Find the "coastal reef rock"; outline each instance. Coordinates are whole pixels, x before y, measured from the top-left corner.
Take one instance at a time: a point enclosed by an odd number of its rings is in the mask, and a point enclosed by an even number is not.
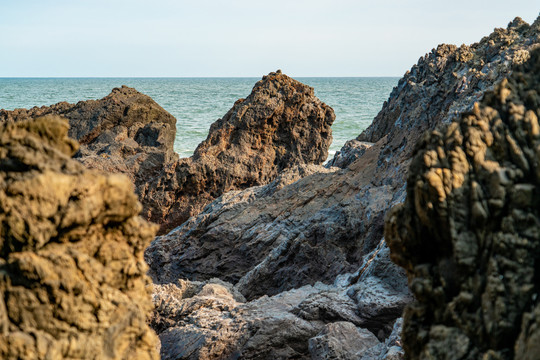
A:
[[[212,124],[207,138],[197,148],[192,157],[182,159],[165,167],[161,175],[152,180],[141,192],[141,199],[144,206],[144,216],[152,221],[162,225],[162,232],[172,229],[198,213],[209,203],[224,193],[233,190],[238,190],[269,183],[284,169],[293,165],[312,164],[321,164],[328,157],[328,149],[332,141],[331,126],[335,118],[334,110],[315,97],[313,89],[277,71],[266,76],[255,85],[250,95],[245,99],[239,99],[223,118]]]
[[[47,115],[57,115],[69,119],[69,136],[80,142],[80,148],[75,157],[87,167],[114,173],[122,173],[128,176],[136,186],[137,192],[149,179],[156,175],[167,164],[177,160],[179,156],[173,151],[176,129],[176,119],[149,97],[129,87],[114,88],[110,94],[99,100],[80,101],[76,104],[61,102],[50,106],[36,107],[29,109],[17,109],[13,111],[0,110],[0,121],[17,121]]]
[[[195,282],[180,280],[174,284],[154,285],[155,316],[151,320],[151,324],[161,338],[161,360],[185,359],[196,360],[217,359],[362,359],[394,360],[403,351],[396,340],[399,336],[401,322],[397,322],[387,342],[380,342],[373,333],[360,327],[363,321],[356,313],[354,302],[342,288],[317,283],[281,293],[272,297],[264,296],[248,302],[229,284],[217,279],[212,279],[206,282]]]
[[[515,68],[511,77],[503,82],[457,121],[427,134],[418,145],[408,176],[406,202],[390,212],[385,234],[395,261],[406,269],[416,301],[405,309],[402,338],[409,359],[538,359],[540,355],[540,190],[540,47],[531,52],[529,61]]]
[[[154,236],[157,228],[138,216],[141,209],[128,178],[122,175],[105,175],[96,170],[89,170],[71,158],[79,145],[68,137],[68,122],[55,116],[0,123],[0,359],[158,359],[158,338],[145,322],[152,309],[147,266],[142,258],[144,249]]]
[[[418,142],[425,131],[432,130],[441,123],[449,123],[463,112],[471,110],[475,101],[479,101],[485,92],[493,89],[494,85],[510,74],[512,65],[525,62],[530,56],[529,52],[534,45],[540,43],[540,21],[537,20],[530,26],[519,17],[508,24],[506,29],[496,28],[493,33],[474,44],[457,46],[443,43],[424,56],[401,78],[383,107],[370,126],[358,136],[357,140],[375,143],[381,140],[385,141],[384,162],[390,162],[392,167],[410,157],[410,149]],[[355,142],[349,142],[341,149],[341,154],[350,152],[349,148]],[[339,167],[347,167],[356,158],[351,156],[350,161],[341,161]],[[400,179],[401,184],[405,179]]]
[[[59,115],[69,119],[70,127],[69,135],[79,141],[82,146],[75,157],[88,167],[125,174],[131,178],[143,207],[142,216],[160,225],[163,233],[181,224],[191,216],[197,214],[210,202],[225,192],[269,183],[285,168],[299,164],[320,164],[326,160],[332,139],[331,126],[335,118],[334,110],[315,97],[313,89],[277,71],[266,76],[254,86],[251,94],[245,99],[238,100],[225,116],[212,124],[207,139],[200,144],[192,157],[179,159],[173,148],[176,131],[176,120],[149,97],[125,86],[114,89],[105,99],[82,101],[75,105],[64,102],[46,107],[10,111],[0,110],[0,121],[13,121],[51,114]]]
[[[248,300],[242,308],[248,309],[250,303],[267,297],[274,299],[287,292],[321,283],[333,291],[346,294],[354,304],[354,312],[342,312],[340,317],[327,316],[327,309],[334,305],[334,298],[325,295],[329,290],[320,290],[320,305],[305,308],[310,320],[319,325],[308,334],[293,336],[295,343],[303,343],[300,357],[310,357],[309,339],[316,337],[326,324],[341,321],[353,323],[358,328],[367,329],[377,336],[388,358],[398,359],[403,355],[398,340],[389,340],[406,304],[412,301],[404,270],[390,261],[388,247],[383,236],[385,215],[390,208],[404,201],[406,192],[406,176],[416,143],[429,128],[446,121],[450,105],[443,101],[429,100],[436,94],[454,93],[458,84],[448,80],[460,65],[454,60],[455,50],[449,52],[435,51],[420,60],[399,84],[383,107],[377,121],[387,124],[386,133],[380,138],[372,135],[361,140],[372,143],[349,142],[354,151],[344,152],[339,161],[340,167],[304,166],[291,167],[266,186],[228,192],[207,206],[205,210],[168,234],[155,239],[145,253],[153,280],[161,286],[175,285],[180,279],[203,283],[217,277],[229,283]],[[505,31],[499,29],[471,48],[485,68],[479,90],[488,89],[510,72],[512,63],[521,63],[538,40],[540,21],[528,25],[516,18]],[[179,328],[196,333],[211,328],[204,325],[205,318],[200,312],[197,318],[181,315],[170,322],[162,321],[164,327],[176,328],[177,333],[160,330],[161,341],[167,332],[169,341],[176,337],[179,347],[183,347]],[[272,343],[270,336],[268,344],[277,348],[287,347],[285,338]],[[338,302],[331,314],[349,308]],[[362,357],[377,359],[381,357],[366,350]],[[413,71],[419,85],[408,84]],[[477,92],[464,107],[469,108],[470,102],[483,95]],[[243,348],[242,337],[237,342],[236,347]],[[219,317],[220,310],[215,308],[212,313]],[[224,323],[231,318],[223,314]],[[471,64],[465,63],[462,69],[469,68]],[[453,47],[445,44],[438,49]],[[323,347],[311,346],[312,351]],[[178,327],[172,324],[181,319]]]

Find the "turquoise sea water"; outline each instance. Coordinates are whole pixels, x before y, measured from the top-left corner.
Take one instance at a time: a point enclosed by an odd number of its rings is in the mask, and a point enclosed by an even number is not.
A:
[[[0,78],[0,108],[11,110],[18,108],[29,108],[35,106],[49,105],[62,101],[73,103],[84,100],[101,98],[109,94],[112,88],[127,85],[150,96],[177,119],[177,135],[174,149],[183,157],[191,156],[197,145],[206,138],[210,124],[224,115],[238,98],[244,98],[250,93],[253,86],[260,78]],[[313,87],[317,96],[335,110],[336,120],[332,127],[334,140],[330,149],[331,155],[341,148],[346,141],[355,137],[370,124],[374,117],[380,110],[399,78],[296,78],[300,81]]]

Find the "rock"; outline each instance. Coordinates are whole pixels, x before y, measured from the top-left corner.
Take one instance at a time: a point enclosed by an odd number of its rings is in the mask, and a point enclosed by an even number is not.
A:
[[[89,170],[71,158],[79,145],[67,137],[68,121],[55,117],[0,123],[0,359],[124,359],[128,358],[157,359],[157,338],[145,321],[152,308],[147,268],[142,256],[144,249],[158,230],[138,216],[141,209],[128,178],[120,175],[106,175],[94,170]]]
[[[239,99],[224,117],[212,124],[207,139],[198,146],[191,158],[183,159],[164,168],[161,175],[150,182],[141,193],[145,216],[154,222],[161,224],[161,233],[180,225],[190,217],[197,214],[210,202],[228,191],[243,189],[269,183],[283,170],[290,166],[306,164],[320,164],[326,160],[332,139],[331,126],[335,118],[334,110],[315,97],[313,89],[285,75],[279,71],[263,77],[261,81],[256,83],[250,95],[245,99]]]
[[[378,344],[363,352],[359,358],[361,360],[404,360],[404,352],[401,345],[401,341],[400,337],[402,329],[403,318],[398,318],[395,322],[391,333],[385,341],[384,343]]]
[[[317,336],[309,340],[309,351],[313,360],[336,359],[349,359],[354,360],[358,359],[361,354],[371,347],[379,344],[379,340],[370,332],[364,329],[358,329],[352,323],[346,322],[334,322],[326,325]]]
[[[0,110],[0,121],[17,121],[47,115],[57,115],[67,118],[70,124],[69,135],[80,143],[79,152],[74,156],[87,167],[98,169],[108,172],[125,174],[132,180],[139,194],[143,185],[167,164],[176,161],[178,156],[173,149],[176,130],[176,119],[162,108],[149,97],[129,87],[114,88],[109,95],[99,100],[80,101],[76,105],[63,102],[50,106],[36,107],[29,109],[17,109],[13,111]]]
[[[409,171],[406,202],[390,212],[385,234],[392,251],[392,259],[407,270],[411,289],[417,299],[405,309],[402,339],[407,358],[413,359],[538,359],[538,317],[540,246],[540,166],[540,127],[537,120],[540,115],[540,48],[536,47],[527,63],[516,65],[509,79],[505,80],[458,120],[427,134],[419,144]]]
[[[176,120],[149,97],[125,86],[113,89],[112,93],[100,100],[81,101],[75,105],[63,102],[47,107],[8,111],[0,110],[0,121],[15,121],[48,114],[55,114],[68,118],[70,122],[70,135],[82,143],[76,158],[88,167],[128,175],[135,185],[136,191],[143,206],[142,216],[161,225],[160,233],[170,230],[201,211],[207,204],[225,192],[269,183],[283,170],[290,166],[306,164],[320,164],[326,160],[332,139],[331,126],[335,118],[333,110],[314,96],[313,89],[277,71],[266,76],[254,86],[252,93],[245,99],[238,100],[225,116],[212,124],[207,139],[200,144],[191,158],[179,159],[173,148],[176,131]]]
[[[347,141],[341,149],[341,150],[336,153],[333,159],[328,162],[325,166],[329,168],[334,167],[346,168],[347,166],[355,161],[365,153],[365,151],[373,145],[373,143],[366,142],[354,139]]]
[[[474,102],[480,100],[485,92],[490,90],[505,77],[509,75],[513,63],[521,63],[529,57],[529,52],[540,40],[540,21],[536,21],[530,26],[517,17],[506,29],[499,28],[476,44],[459,46],[442,44],[424,56],[401,78],[383,107],[370,126],[358,136],[357,140],[375,143],[382,140],[386,143],[384,151],[387,159],[394,166],[410,157],[410,152],[425,131],[431,130],[443,123],[449,123],[463,112],[471,110]],[[354,161],[354,157],[347,161],[342,160],[339,166],[344,168]],[[347,143],[341,153],[347,152]],[[342,154],[336,153],[336,158]]]
[[[168,234],[157,238],[145,252],[153,280],[160,284],[174,283],[179,279],[202,281],[217,277],[229,282],[251,303],[262,296],[276,296],[295,289],[321,282],[338,292],[344,291],[351,302],[336,302],[333,297],[320,296],[318,309],[325,306],[340,315],[340,319],[368,329],[383,341],[392,333],[395,320],[400,317],[404,306],[412,300],[404,271],[389,261],[389,251],[383,237],[384,219],[388,210],[405,199],[405,179],[417,138],[421,138],[427,128],[443,122],[448,111],[444,102],[434,102],[428,111],[423,107],[437,91],[446,92],[455,83],[445,80],[455,68],[441,66],[438,71],[430,70],[450,59],[445,52],[436,52],[416,66],[415,75],[424,84],[431,78],[431,85],[422,92],[417,92],[418,87],[402,85],[395,90],[381,112],[381,120],[389,123],[386,135],[369,147],[353,162],[340,164],[343,168],[312,167],[313,172],[304,171],[302,175],[293,175],[304,167],[291,168],[285,176],[266,186],[226,193],[206,207],[204,211]],[[487,56],[488,41],[482,41],[476,46],[484,48],[481,59],[486,65],[503,55],[511,60],[522,50],[529,52],[538,37],[538,22],[530,26],[522,24],[519,31],[512,28],[500,32],[511,34],[504,46],[492,47],[494,52]],[[373,358],[400,357],[402,352],[399,346],[390,351],[386,345],[380,345]],[[397,110],[407,122],[405,129],[391,119]],[[429,113],[429,124],[414,119],[421,111]],[[485,77],[483,87],[491,86],[498,77]],[[305,313],[312,314],[308,307]]]
[[[364,329],[358,330],[351,322],[343,322],[344,319],[351,319],[358,324],[360,320],[354,313],[354,304],[344,290],[318,283],[313,286],[307,286],[285,292],[272,297],[265,296],[249,302],[237,301],[227,285],[208,282],[187,282],[183,280],[176,284],[154,285],[154,300],[157,310],[151,324],[158,331],[161,341],[161,359],[209,359],[218,357],[225,358],[309,358],[310,354],[309,345],[310,339],[316,337],[324,328],[337,330],[328,330],[319,335],[328,337],[352,334],[348,328],[340,332],[341,323],[354,329],[354,344],[343,345],[346,349],[360,352],[378,342],[376,337]],[[195,288],[200,290],[187,295],[183,288]],[[339,346],[333,337],[330,347]],[[344,312],[344,308],[349,308],[351,312]]]

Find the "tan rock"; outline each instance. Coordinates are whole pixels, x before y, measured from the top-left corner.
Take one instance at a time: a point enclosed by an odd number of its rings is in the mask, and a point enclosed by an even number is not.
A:
[[[79,145],[67,137],[68,122],[55,116],[0,124],[0,359],[129,359],[157,359],[157,338],[146,323],[146,317],[152,309],[147,268],[142,258],[143,250],[154,236],[156,228],[137,216],[141,209],[128,178],[120,175],[106,175],[94,170],[89,170],[71,158]]]

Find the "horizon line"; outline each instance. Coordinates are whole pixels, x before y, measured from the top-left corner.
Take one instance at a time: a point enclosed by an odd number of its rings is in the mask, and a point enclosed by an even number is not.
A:
[[[239,79],[243,78],[247,79],[260,78],[263,76],[0,76],[0,79],[201,79],[205,78],[210,79],[214,79],[218,78],[225,79]],[[293,78],[400,78],[404,75],[399,76],[389,75],[355,76],[312,76],[314,75],[306,76],[294,76],[286,75]]]

